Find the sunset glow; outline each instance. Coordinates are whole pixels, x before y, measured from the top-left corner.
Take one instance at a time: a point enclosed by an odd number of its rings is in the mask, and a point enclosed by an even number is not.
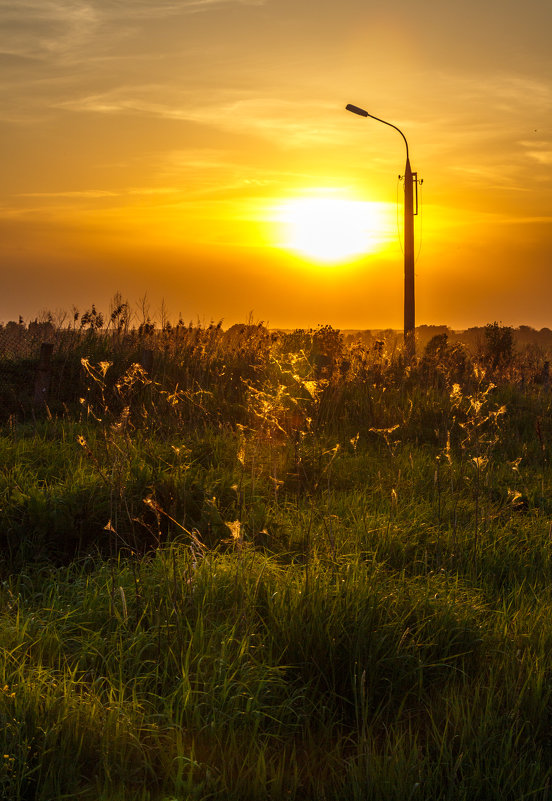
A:
[[[500,320],[506,324],[551,325],[552,253],[552,128],[551,4],[537,0],[501,5],[499,26],[494,3],[411,4],[403,0],[377,4],[358,0],[320,4],[307,0],[142,0],[130,5],[99,0],[0,0],[2,41],[2,187],[0,191],[0,258],[3,269],[0,320],[33,319],[43,311],[107,306],[117,289],[134,304],[147,293],[154,314],[164,300],[172,319],[222,319],[229,325],[254,313],[274,326],[297,327],[328,323],[340,328],[402,327],[403,254],[401,248],[405,158],[404,141],[391,127],[344,111],[349,102],[398,127],[408,139],[411,168],[424,180],[420,214],[415,223],[416,321],[460,328]]]
[[[283,246],[304,255],[321,264],[338,264],[363,254],[372,254],[383,249],[391,233],[389,215],[384,204],[329,196],[317,196],[291,199],[282,204],[279,211],[284,235]]]

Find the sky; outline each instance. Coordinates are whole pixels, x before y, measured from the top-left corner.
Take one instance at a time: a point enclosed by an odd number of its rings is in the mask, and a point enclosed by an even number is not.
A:
[[[405,148],[401,135],[385,124],[345,112],[349,102],[400,128],[408,140],[411,164],[421,180],[415,224],[416,324],[445,324],[457,329],[494,322],[552,328],[552,58],[550,51],[552,4],[547,0],[419,0],[164,0],[0,0],[0,139],[0,261],[3,273],[0,322],[83,311],[93,304],[106,311],[116,291],[129,300],[138,318],[145,308],[156,318],[162,306],[170,318],[228,325],[253,319],[275,327],[402,328],[403,317],[402,203]]]

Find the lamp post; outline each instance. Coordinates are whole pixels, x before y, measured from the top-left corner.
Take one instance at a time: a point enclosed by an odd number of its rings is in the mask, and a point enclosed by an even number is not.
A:
[[[404,140],[406,148],[406,162],[404,178],[404,338],[406,350],[409,357],[413,357],[415,353],[415,293],[414,270],[414,216],[418,213],[417,192],[418,177],[416,172],[412,172],[410,164],[408,143],[404,134],[398,127],[369,113],[363,109],[348,103],[346,110],[364,117],[369,117],[389,126],[398,131]],[[414,186],[416,186],[416,208],[414,211]]]

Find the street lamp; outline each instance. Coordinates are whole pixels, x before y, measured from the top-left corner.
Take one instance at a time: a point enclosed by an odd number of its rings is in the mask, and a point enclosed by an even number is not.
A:
[[[418,213],[417,172],[412,172],[410,165],[408,143],[404,134],[398,127],[369,113],[363,109],[348,103],[346,110],[364,117],[369,117],[389,126],[398,131],[404,140],[406,148],[406,162],[404,178],[404,339],[407,353],[411,358],[415,353],[415,305],[414,272],[414,216]],[[414,199],[413,195],[414,185],[416,189],[416,207],[414,211]]]

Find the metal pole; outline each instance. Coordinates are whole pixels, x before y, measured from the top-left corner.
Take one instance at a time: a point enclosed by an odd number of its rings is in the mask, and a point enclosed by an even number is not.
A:
[[[410,165],[409,159],[407,156],[404,179],[405,184],[404,189],[404,340],[407,354],[411,359],[415,354],[415,288],[414,265],[414,214],[413,193],[414,179]]]
[[[413,173],[410,166],[408,143],[404,134],[398,127],[369,113],[363,109],[352,104],[347,104],[346,110],[364,117],[369,117],[393,128],[402,136],[406,147],[406,163],[404,179],[405,183],[404,190],[404,339],[407,356],[411,359],[415,354],[415,288],[414,265],[414,214],[415,216],[413,197],[414,182],[417,181],[417,173]]]

